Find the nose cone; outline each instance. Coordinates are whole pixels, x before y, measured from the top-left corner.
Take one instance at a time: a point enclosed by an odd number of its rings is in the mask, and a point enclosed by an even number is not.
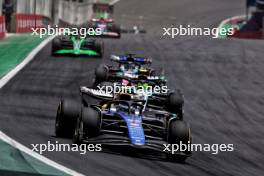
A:
[[[135,119],[137,120],[133,119],[132,121],[132,119],[128,121],[128,126],[129,134],[131,142],[131,144],[138,145],[144,145],[145,143],[145,136],[144,131],[142,125],[141,119]]]

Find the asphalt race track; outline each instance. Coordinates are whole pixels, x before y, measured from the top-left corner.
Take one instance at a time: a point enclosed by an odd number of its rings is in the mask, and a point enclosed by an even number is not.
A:
[[[206,152],[195,152],[192,157],[188,159],[186,164],[171,163],[163,160],[142,158],[99,152],[90,152],[85,155],[73,152],[46,152],[45,156],[72,169],[88,175],[106,175],[110,176],[125,175],[173,175],[178,176],[182,175],[195,176],[260,176],[264,174],[263,166],[264,160],[264,142],[263,138],[264,134],[263,126],[264,122],[264,66],[263,51],[264,45],[263,41],[245,40],[219,40],[202,37],[180,37],[176,39],[162,38],[161,28],[165,25],[177,24],[182,22],[194,24],[201,26],[215,26],[223,19],[230,16],[243,14],[245,1],[241,0],[193,0],[176,1],[166,0],[158,0],[152,5],[153,0],[138,0],[128,1],[122,0],[115,9],[116,16],[120,17],[123,11],[127,16],[142,15],[146,18],[146,27],[149,33],[145,35],[123,35],[120,40],[105,39],[105,61],[111,53],[134,53],[153,57],[154,68],[164,67],[169,81],[170,86],[182,89],[186,99],[185,108],[185,119],[191,124],[193,143],[226,144],[234,144],[235,152],[222,152],[216,155]],[[94,69],[102,60],[73,57],[50,57],[50,45],[47,45],[36,57],[33,61],[29,64],[0,91],[0,130],[30,148],[30,144],[42,143],[46,144],[48,140],[53,141],[57,140],[63,143],[71,143],[70,140],[54,138],[54,125],[57,105],[61,97],[77,97],[79,85],[85,85],[90,84],[93,77]],[[132,18],[126,24],[135,22],[137,18]],[[172,17],[166,20],[166,16]]]

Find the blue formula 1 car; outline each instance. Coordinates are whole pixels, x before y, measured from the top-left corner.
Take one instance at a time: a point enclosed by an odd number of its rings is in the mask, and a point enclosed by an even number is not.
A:
[[[93,92],[100,99],[99,103],[90,104],[90,96],[85,88],[81,87],[81,91],[82,103],[66,100],[61,101],[58,108],[55,128],[56,136],[65,137],[73,137],[73,142],[78,144],[82,143],[95,144],[109,145],[113,146],[117,145],[130,146],[141,149],[146,149],[155,152],[164,153],[168,158],[183,161],[192,154],[188,151],[185,152],[179,151],[173,154],[164,150],[164,145],[169,144],[181,144],[179,143],[190,144],[191,138],[189,124],[182,120],[177,115],[164,110],[158,109],[145,108],[145,101],[141,99],[133,99],[130,94],[120,94],[114,98],[108,94],[100,92]]]

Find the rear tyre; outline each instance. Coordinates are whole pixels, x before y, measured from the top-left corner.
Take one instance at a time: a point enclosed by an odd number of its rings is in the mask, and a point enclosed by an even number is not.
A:
[[[121,37],[121,31],[120,26],[119,29],[118,27],[116,31],[118,35],[117,38],[120,39]]]
[[[118,34],[117,38],[121,38],[121,26],[117,24],[114,25],[112,30]]]
[[[103,65],[100,65],[100,66],[96,68],[95,73],[95,81],[98,83],[105,81],[108,79],[108,71],[107,66]]]
[[[99,54],[98,57],[103,57],[104,53],[104,46],[103,42],[95,42],[95,46],[94,47],[95,51]]]
[[[119,25],[115,25],[116,31],[116,32],[118,35],[117,39],[118,38],[121,38],[121,26]]]
[[[56,39],[53,39],[52,44],[52,56],[56,56],[57,55],[56,52],[57,51],[61,48],[60,40],[58,38],[54,38]]]
[[[191,136],[190,129],[189,125],[185,122],[181,120],[172,120],[169,124],[168,132],[167,136],[167,140],[168,144],[175,144],[180,145],[180,143],[184,144],[186,145],[191,144]],[[184,150],[186,151],[182,151],[184,155],[180,155],[174,154],[176,155],[171,154],[167,154],[167,159],[170,160],[180,162],[185,162],[186,158],[191,154],[191,151],[190,151]]]
[[[83,134],[87,137],[94,137],[99,135],[101,127],[101,114],[97,111],[94,109],[90,107],[86,108],[84,108],[82,109],[81,118],[83,125]]]
[[[184,101],[183,94],[179,91],[181,90],[178,90],[174,92],[169,94],[167,98],[166,105],[167,108],[169,112],[177,114],[180,119],[184,118],[183,117],[183,109]]]
[[[73,136],[76,122],[78,116],[80,111],[80,105],[78,102],[71,100],[62,100],[59,105],[57,111],[55,126],[55,134],[57,137],[61,137],[70,138]]]

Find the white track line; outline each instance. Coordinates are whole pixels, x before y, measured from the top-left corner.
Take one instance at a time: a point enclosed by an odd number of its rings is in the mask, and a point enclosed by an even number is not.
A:
[[[84,176],[84,175],[75,171],[65,167],[43,156],[35,152],[34,152],[28,148],[14,140],[9,137],[1,131],[0,132],[0,139],[12,146],[25,153],[36,159],[41,161],[42,162],[46,164],[63,172],[64,173],[75,176]]]
[[[36,48],[32,50],[24,60],[12,70],[5,75],[5,76],[0,79],[0,89],[9,81],[21,70],[31,61],[42,48],[44,48],[45,45],[52,40],[55,36],[51,36],[53,37],[50,37],[41,42]]]

